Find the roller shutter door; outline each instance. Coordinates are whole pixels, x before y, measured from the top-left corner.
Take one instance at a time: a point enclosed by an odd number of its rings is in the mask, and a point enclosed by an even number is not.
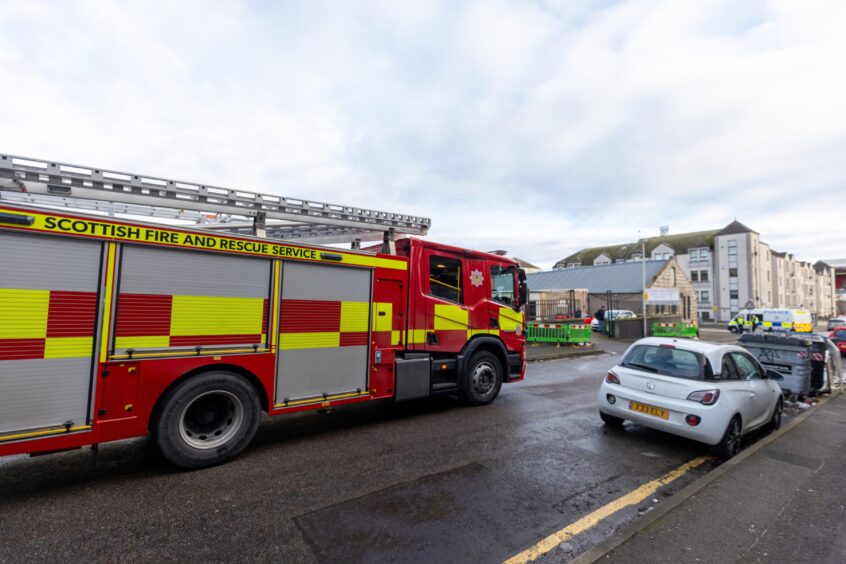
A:
[[[276,391],[275,403],[335,394],[367,390],[368,352],[372,288],[372,270],[317,264],[285,262],[283,266],[282,294]]]
[[[17,233],[0,232],[0,434],[65,425],[79,426],[88,424],[96,324],[99,278],[102,244],[86,240]]]
[[[123,355],[130,351],[143,357],[144,351],[192,348],[199,347],[209,350],[236,350],[240,347],[266,346],[267,338],[267,320],[271,265],[270,260],[203,252],[130,245],[125,245],[122,253],[115,327],[115,355]]]

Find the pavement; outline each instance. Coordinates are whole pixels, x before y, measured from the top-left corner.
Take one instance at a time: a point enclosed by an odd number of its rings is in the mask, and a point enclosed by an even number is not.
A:
[[[638,532],[623,544],[598,560],[603,563],[652,562],[794,562],[840,563],[846,562],[846,439],[846,396],[838,394],[810,412],[807,419],[772,440],[738,463],[728,465],[714,472],[720,474],[705,487]]]

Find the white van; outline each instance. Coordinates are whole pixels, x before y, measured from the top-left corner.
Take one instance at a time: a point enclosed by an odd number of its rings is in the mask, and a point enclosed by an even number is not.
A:
[[[810,311],[801,309],[787,309],[759,308],[740,311],[733,319],[728,322],[728,330],[734,333],[742,333],[760,329],[764,331],[788,331],[798,333],[809,333],[813,331],[813,323]]]

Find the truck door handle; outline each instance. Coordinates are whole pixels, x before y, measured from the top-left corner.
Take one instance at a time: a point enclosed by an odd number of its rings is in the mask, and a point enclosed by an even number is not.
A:
[[[499,323],[497,318],[490,318],[490,323],[489,327],[492,329],[499,329]]]

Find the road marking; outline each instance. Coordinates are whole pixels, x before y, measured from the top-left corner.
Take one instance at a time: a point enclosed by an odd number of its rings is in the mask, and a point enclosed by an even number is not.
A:
[[[561,543],[595,526],[600,522],[620,510],[639,503],[654,494],[657,490],[684,475],[685,473],[711,459],[711,456],[700,456],[682,465],[659,478],[646,483],[625,495],[599,508],[582,518],[548,536],[529,548],[505,561],[505,564],[516,564],[530,562],[551,551]]]

